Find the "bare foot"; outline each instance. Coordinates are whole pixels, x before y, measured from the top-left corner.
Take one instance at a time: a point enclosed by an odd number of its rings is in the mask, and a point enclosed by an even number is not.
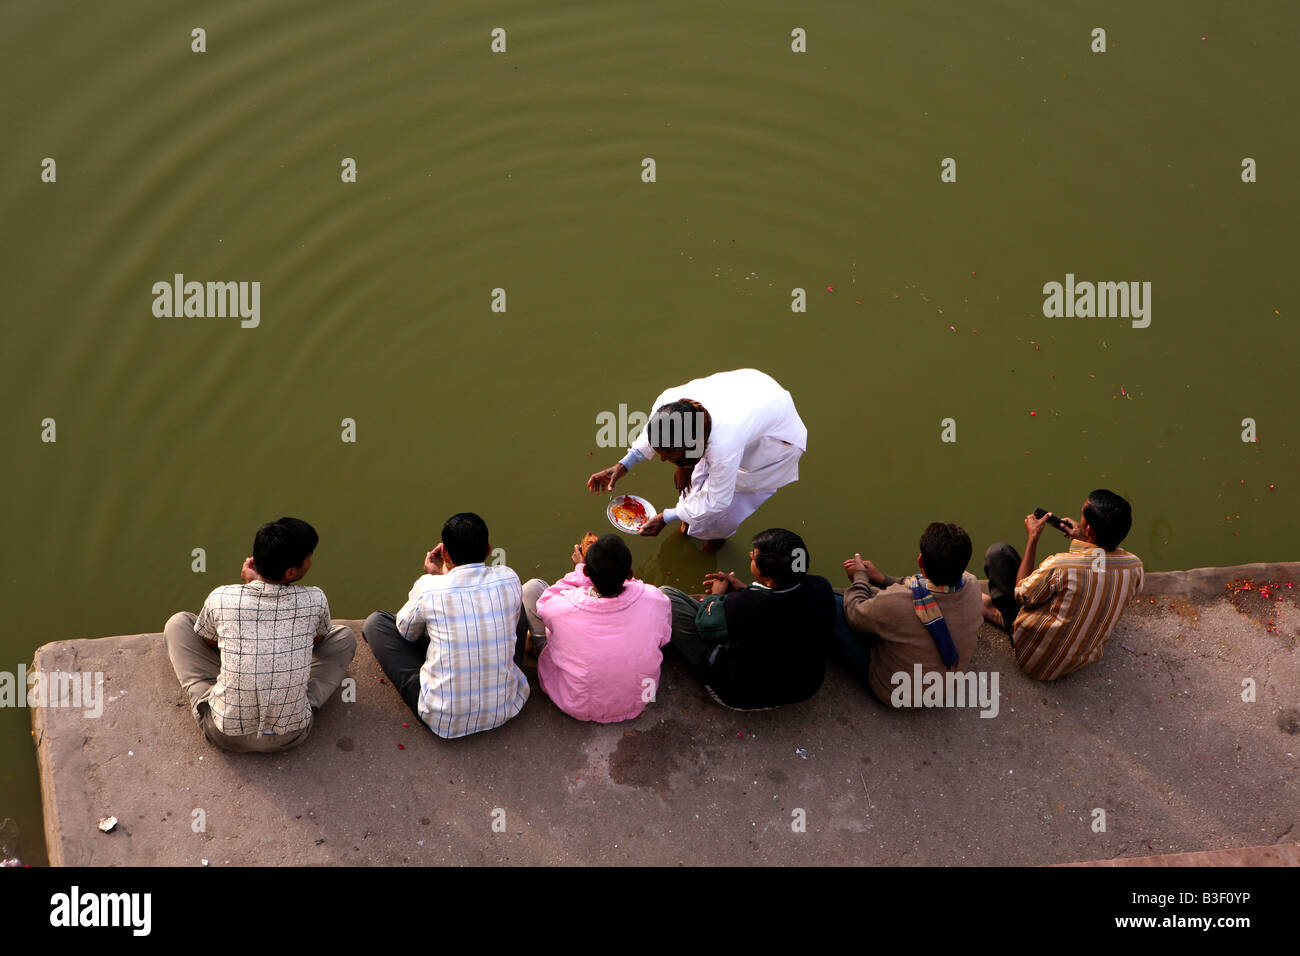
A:
[[[1005,629],[1005,622],[1002,613],[994,606],[990,597],[987,593],[981,594],[983,606],[983,617],[989,623],[1000,629]]]

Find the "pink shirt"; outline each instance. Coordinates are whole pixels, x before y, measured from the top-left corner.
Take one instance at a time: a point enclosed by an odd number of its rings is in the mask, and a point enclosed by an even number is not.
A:
[[[572,573],[547,589],[537,602],[537,615],[546,625],[547,641],[538,660],[538,676],[542,689],[562,711],[577,719],[608,723],[635,718],[657,694],[662,658],[661,647],[668,643],[671,635],[671,610],[669,600],[659,589],[634,578],[627,581],[621,594],[610,598],[597,596],[581,563]]]

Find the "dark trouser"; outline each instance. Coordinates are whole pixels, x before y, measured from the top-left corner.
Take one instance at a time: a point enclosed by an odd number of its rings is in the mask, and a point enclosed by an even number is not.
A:
[[[1015,600],[1014,593],[1017,574],[1022,558],[1015,548],[1004,542],[998,542],[988,548],[985,555],[984,565],[985,575],[988,581],[990,600],[1002,616],[1003,628],[1010,636],[1013,632],[1015,619],[1020,609],[1020,604]]]
[[[872,697],[878,700],[869,680],[871,643],[878,638],[873,634],[855,631],[848,623],[844,611],[844,598],[842,590],[836,589],[834,594],[836,605],[836,616],[831,647],[831,658],[843,664],[863,686]]]
[[[666,586],[660,588],[670,601],[672,619],[670,643],[682,656],[694,670],[701,674],[706,670],[707,660],[714,647],[702,639],[696,626],[696,616],[700,608],[700,603],[697,599],[674,587]]]
[[[375,611],[367,618],[362,629],[363,636],[384,673],[413,712],[419,715],[419,699],[421,688],[420,671],[426,660],[430,641],[427,632],[414,642],[406,640],[397,629],[394,614],[386,611]],[[521,662],[527,631],[527,614],[521,608],[514,659],[517,665]]]
[[[380,667],[410,709],[418,715],[419,696],[421,688],[420,671],[426,660],[430,640],[427,633],[418,640],[411,642],[402,637],[397,629],[394,615],[386,611],[376,611],[367,618],[363,626],[362,633]]]

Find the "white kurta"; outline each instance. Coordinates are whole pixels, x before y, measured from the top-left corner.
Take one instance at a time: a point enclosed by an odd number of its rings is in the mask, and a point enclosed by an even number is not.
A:
[[[690,485],[681,495],[676,506],[677,517],[688,523],[690,536],[704,539],[729,537],[775,490],[798,479],[798,461],[806,449],[807,429],[797,413],[791,394],[765,373],[752,369],[740,369],[704,377],[664,391],[655,401],[650,412],[679,399],[693,399],[706,407],[712,419],[712,428],[702,459],[694,468]],[[655,454],[649,443],[647,425],[631,445],[643,458],[652,459]]]

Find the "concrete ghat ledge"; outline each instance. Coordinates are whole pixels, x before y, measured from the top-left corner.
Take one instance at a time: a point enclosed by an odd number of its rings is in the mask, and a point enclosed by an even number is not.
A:
[[[103,716],[62,708],[33,708],[50,862],[56,865],[533,864],[1064,864],[1295,864],[1300,826],[1300,612],[1290,591],[1282,602],[1224,591],[1234,578],[1300,582],[1300,563],[1152,574],[1111,639],[1103,662],[1049,685],[1028,681],[1017,669],[1006,638],[986,627],[970,669],[999,673],[1000,711],[990,720],[973,708],[897,713],[879,707],[837,667],[814,700],[784,710],[747,714],[718,708],[670,655],[657,701],[635,722],[607,726],[579,723],[560,713],[537,689],[519,717],[498,730],[457,741],[439,741],[406,710],[362,643],[351,669],[357,702],[330,701],[306,745],[283,755],[230,755],[207,745],[187,710],[158,634],[55,642],[37,650],[36,669],[104,672]],[[120,820],[114,833],[100,833],[94,824],[108,814]],[[1242,702],[1242,680],[1255,680],[1258,701]],[[1098,807],[1106,812],[1105,832],[1092,830]]]
[[[1271,563],[1256,563],[1220,568],[1215,567],[1194,569],[1186,571],[1152,572],[1144,576],[1144,588],[1148,595],[1158,593],[1199,600],[1209,600],[1222,595],[1227,587],[1237,580],[1248,580],[1261,583],[1272,582],[1292,582],[1300,586],[1300,562],[1275,562]]]

